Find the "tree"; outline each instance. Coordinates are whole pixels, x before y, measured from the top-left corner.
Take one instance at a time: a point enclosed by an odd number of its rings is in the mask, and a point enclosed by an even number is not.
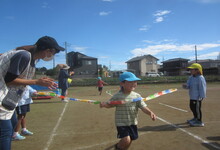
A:
[[[52,68],[54,69],[50,69],[46,71],[46,75],[49,76],[54,76],[58,73],[56,68]]]

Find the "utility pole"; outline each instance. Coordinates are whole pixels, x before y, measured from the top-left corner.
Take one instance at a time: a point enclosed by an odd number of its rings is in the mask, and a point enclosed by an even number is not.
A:
[[[197,64],[197,48],[195,44],[195,60]]]
[[[111,70],[111,61],[109,61],[109,70]]]
[[[55,68],[55,55],[53,58],[53,68]]]
[[[66,63],[68,66],[68,62],[67,51],[67,47],[71,46],[70,45],[69,43],[65,42],[64,43],[65,47],[65,51]]]
[[[63,43],[65,44],[65,51],[66,61],[66,65],[68,63],[67,60],[67,42]]]

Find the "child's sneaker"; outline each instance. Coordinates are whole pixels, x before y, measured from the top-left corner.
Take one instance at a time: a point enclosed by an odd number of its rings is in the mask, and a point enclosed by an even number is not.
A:
[[[196,118],[192,118],[191,120],[187,120],[187,124],[188,122],[189,124],[197,120]]]
[[[22,136],[18,133],[17,135],[13,136],[12,135],[12,140],[23,140],[27,137]]]
[[[30,131],[26,129],[27,130],[22,130],[21,133],[23,135],[33,135],[33,132],[30,132]]]
[[[190,126],[195,127],[204,127],[204,123],[200,121],[196,120],[197,121],[190,122]]]
[[[66,99],[62,100],[61,101],[65,103],[66,103],[70,102]]]

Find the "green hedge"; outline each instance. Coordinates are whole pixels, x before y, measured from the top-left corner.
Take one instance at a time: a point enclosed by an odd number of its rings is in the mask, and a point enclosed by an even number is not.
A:
[[[141,81],[138,81],[138,84],[158,83],[183,83],[187,81],[188,77],[189,76],[164,76],[160,77],[141,77]],[[96,78],[84,79],[77,78],[73,78],[73,83],[72,81],[71,86],[95,86],[97,84],[97,80]],[[110,85],[118,85],[119,83],[119,82],[118,78],[103,78],[101,79]],[[215,75],[211,76],[205,76],[207,82],[219,82],[220,80],[220,76],[218,75],[214,76]]]

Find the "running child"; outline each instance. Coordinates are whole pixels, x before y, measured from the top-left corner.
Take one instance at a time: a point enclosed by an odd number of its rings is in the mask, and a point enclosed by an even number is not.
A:
[[[190,108],[192,112],[194,117],[190,120],[186,120],[188,121],[186,122],[190,124],[190,126],[199,127],[203,127],[204,125],[204,123],[202,121],[202,113],[201,108],[203,99],[206,97],[206,81],[203,75],[202,67],[201,65],[197,63],[194,63],[188,67],[190,71],[191,75],[188,80],[186,84],[183,84],[183,88],[188,89],[189,89],[190,104]]]
[[[102,107],[109,108],[116,107],[115,116],[115,122],[117,129],[117,133],[118,131],[117,137],[121,140],[115,145],[115,149],[118,150],[127,150],[131,144],[133,140],[139,139],[138,138],[138,131],[137,127],[138,121],[137,119],[139,107],[142,111],[150,116],[152,120],[156,120],[156,115],[147,107],[146,103],[142,100],[135,102],[128,103],[119,105],[113,105],[109,104],[109,102],[114,101],[123,100],[128,102],[141,97],[138,93],[134,92],[134,91],[137,86],[137,81],[142,79],[137,78],[133,73],[129,72],[123,72],[125,73],[121,74],[119,78],[120,82],[121,90],[113,96],[110,100],[106,102],[102,102],[100,105],[101,109]]]
[[[101,77],[96,78],[98,79],[97,85],[99,93],[100,96],[102,93],[102,92],[104,85],[109,85],[107,83],[103,81]]]

